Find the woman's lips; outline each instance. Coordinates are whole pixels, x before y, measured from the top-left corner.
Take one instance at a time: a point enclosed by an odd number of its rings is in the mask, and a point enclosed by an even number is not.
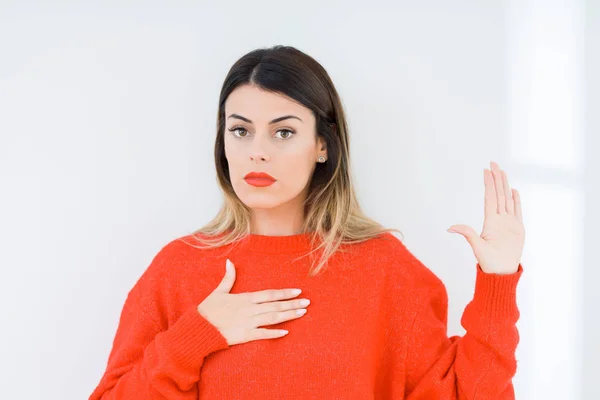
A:
[[[245,181],[249,184],[253,186],[260,187],[264,187],[272,185],[275,181],[270,179],[260,178],[245,178]]]
[[[249,184],[253,186],[260,187],[264,187],[272,185],[276,180],[271,176],[265,173],[261,172],[251,172],[244,177],[244,180]]]

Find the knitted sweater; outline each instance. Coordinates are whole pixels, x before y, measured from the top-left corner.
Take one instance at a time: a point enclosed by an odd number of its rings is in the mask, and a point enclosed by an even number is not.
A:
[[[439,278],[416,258],[399,239],[389,232],[357,244],[346,244],[330,260],[324,273],[309,278],[310,257],[301,258],[310,248],[310,234],[283,236],[250,235],[235,244],[211,249],[194,249],[192,235],[175,239],[162,248],[127,295],[105,371],[89,400],[136,399],[199,399],[204,400],[277,399],[514,399],[512,379],[516,371],[515,352],[519,339],[516,323],[519,317],[516,301],[516,287],[523,270],[521,265],[516,273],[509,275],[485,274],[477,264],[474,295],[460,320],[467,333],[463,336],[447,336],[447,291]],[[300,288],[303,293],[297,297],[311,300],[305,316],[261,328],[290,330],[281,338],[257,340],[230,346],[217,328],[197,311],[198,304],[215,289],[224,276],[226,257],[235,264],[237,278],[230,293],[252,292],[267,289]]]

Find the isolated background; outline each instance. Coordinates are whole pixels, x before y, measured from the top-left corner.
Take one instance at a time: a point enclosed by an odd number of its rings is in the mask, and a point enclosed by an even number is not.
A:
[[[403,230],[408,247],[446,283],[450,295],[449,334],[463,334],[460,317],[473,292],[475,259],[465,239],[445,232],[451,224],[466,223],[480,231],[483,219],[483,170],[493,159],[506,169],[513,186],[521,190],[527,233],[523,278],[519,287],[520,322],[519,369],[514,381],[518,399],[600,399],[597,361],[600,356],[598,307],[600,198],[600,116],[600,3],[596,0],[455,1],[451,0],[347,2],[307,1],[293,3],[273,1],[201,2],[166,1],[70,2],[0,1],[0,382],[2,398],[59,400],[87,398],[102,376],[125,296],[160,248],[174,238],[191,232],[213,217],[220,203],[212,156],[218,95],[223,80],[232,63],[251,49],[279,44],[293,45],[313,56],[328,70],[343,99],[350,123],[353,170],[362,205],[376,220]]]

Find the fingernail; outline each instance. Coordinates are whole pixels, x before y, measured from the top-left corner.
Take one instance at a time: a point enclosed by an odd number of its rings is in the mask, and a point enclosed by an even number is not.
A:
[[[226,270],[229,271],[231,270],[232,264],[230,260],[228,259],[226,259]]]
[[[292,294],[294,295],[298,295],[303,291],[300,289],[292,289]]]

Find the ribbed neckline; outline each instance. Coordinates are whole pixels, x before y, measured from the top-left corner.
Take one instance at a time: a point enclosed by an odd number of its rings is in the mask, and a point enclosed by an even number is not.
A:
[[[309,232],[310,233],[304,233],[280,236],[249,234],[239,241],[239,245],[244,248],[244,250],[261,253],[281,254],[286,253],[293,253],[311,251],[313,248],[311,244],[313,233]],[[316,245],[320,244],[317,240]]]

